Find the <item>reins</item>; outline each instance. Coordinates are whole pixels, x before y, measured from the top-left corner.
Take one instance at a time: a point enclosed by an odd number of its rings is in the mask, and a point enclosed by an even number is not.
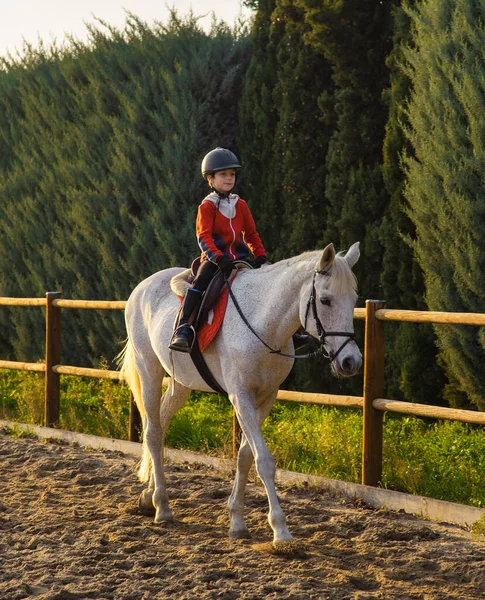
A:
[[[305,313],[305,330],[307,323],[309,310],[312,309],[312,315],[315,321],[320,345],[316,351],[303,355],[290,354],[284,353],[280,350],[276,350],[266,343],[254,329],[248,321],[241,309],[234,295],[228,276],[224,273],[224,279],[231,298],[238,313],[245,324],[248,328],[263,345],[268,348],[271,354],[276,354],[280,356],[295,359],[301,359],[314,358],[321,355],[333,362],[348,343],[355,339],[355,333],[351,332],[326,332],[317,314],[315,280],[317,274],[331,276],[328,271],[315,269],[312,282],[312,291],[308,301]],[[340,347],[334,355],[330,349],[325,352],[326,338],[332,336],[339,336],[348,338]]]

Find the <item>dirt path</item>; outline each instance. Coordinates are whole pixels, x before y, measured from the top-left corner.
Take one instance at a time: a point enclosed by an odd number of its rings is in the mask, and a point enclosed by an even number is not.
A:
[[[344,503],[320,491],[285,489],[279,491],[291,530],[301,543],[301,551],[295,557],[270,554],[271,533],[266,521],[266,498],[260,484],[251,484],[248,491],[248,523],[254,539],[234,542],[225,537],[228,524],[226,502],[232,481],[205,468],[195,469],[168,467],[168,485],[176,522],[168,526],[154,526],[149,518],[139,515],[136,506],[141,486],[135,476],[135,458],[34,439],[17,439],[0,433],[0,600],[17,600],[34,597],[43,600],[111,599],[148,600],[167,598],[208,600],[315,599],[423,599],[462,600],[485,597],[485,543],[462,529],[408,516]]]

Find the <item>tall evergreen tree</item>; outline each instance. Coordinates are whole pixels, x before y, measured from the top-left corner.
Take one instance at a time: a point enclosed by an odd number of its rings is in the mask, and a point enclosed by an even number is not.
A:
[[[239,139],[244,162],[244,188],[261,232],[273,260],[315,248],[321,240],[325,213],[324,191],[325,181],[325,158],[332,125],[322,117],[319,101],[330,84],[330,71],[328,62],[305,41],[310,28],[305,22],[304,12],[296,0],[266,0],[257,2],[253,33],[253,56],[246,78],[245,92],[242,104]]]
[[[324,238],[340,247],[347,247],[357,240],[361,242],[361,259],[356,267],[359,278],[359,290],[366,297],[382,297],[379,279],[382,257],[382,249],[378,236],[379,227],[388,199],[383,188],[380,167],[384,129],[387,117],[387,109],[382,99],[382,89],[388,85],[388,72],[384,61],[391,48],[392,19],[391,12],[392,2],[380,2],[376,0],[353,0],[316,2],[312,0],[298,0],[298,5],[304,8],[307,22],[312,28],[307,40],[330,62],[332,69],[333,91],[320,101],[324,113],[334,112],[336,122],[326,159],[326,186],[327,220]]]
[[[252,51],[251,61],[246,75],[240,109],[238,142],[243,166],[240,189],[250,206],[267,249],[271,256],[280,243],[281,235],[281,209],[278,196],[272,189],[272,167],[273,163],[275,130],[277,121],[277,110],[273,98],[277,77],[276,40],[271,38],[272,15],[276,6],[276,0],[259,0],[250,4],[256,11],[251,33]]]
[[[305,20],[305,12],[296,0],[258,1],[253,34],[253,58],[247,74],[240,123],[240,143],[244,164],[244,188],[258,224],[258,228],[273,261],[321,246],[325,220],[325,162],[328,144],[334,125],[331,115],[323,116],[321,102],[332,85],[330,68],[326,58],[307,41],[311,28]],[[327,369],[323,369],[318,364],[299,361],[286,386],[331,390],[337,385]]]
[[[389,197],[389,203],[380,227],[379,238],[383,248],[383,265],[381,276],[383,294],[388,307],[421,310],[426,309],[422,271],[415,258],[409,243],[415,236],[415,227],[405,212],[405,202],[403,194],[404,174],[401,165],[401,156],[404,150],[411,151],[404,135],[403,124],[406,120],[404,109],[409,93],[409,80],[402,68],[404,43],[411,43],[410,19],[400,5],[394,9],[394,24],[393,47],[387,61],[390,74],[390,85],[385,95],[389,106],[389,114],[383,148],[383,162],[382,169],[385,188]],[[388,323],[386,327],[386,397],[403,399],[420,403],[441,404],[442,400],[444,380],[442,369],[437,365],[437,351],[434,333],[431,325],[418,325],[410,323]]]
[[[408,213],[416,228],[416,239],[413,246],[418,261],[424,273],[427,306],[432,310],[467,312],[485,312],[485,294],[483,280],[485,265],[485,224],[483,218],[485,208],[483,174],[485,167],[485,120],[483,110],[485,95],[485,64],[483,52],[485,41],[485,4],[471,0],[431,0],[407,11],[413,22],[414,47],[407,47],[406,56],[412,90],[406,115],[409,122],[407,133],[414,154],[406,159],[407,178],[405,192],[409,206]],[[454,406],[470,403],[485,411],[485,379],[482,368],[485,358],[485,336],[481,328],[460,326],[436,326],[436,331],[450,384],[446,387],[446,398]]]
[[[304,18],[304,11],[293,1],[280,2],[273,15],[273,29],[280,29],[277,35],[279,39],[277,57],[278,63],[277,82],[273,95],[275,104],[278,108],[278,119],[275,133],[273,163],[271,171],[273,176],[272,188],[281,199],[282,213],[282,229],[285,233],[280,242],[277,255],[281,257],[298,254],[306,250],[316,249],[321,241],[325,215],[325,162],[329,140],[333,130],[333,121],[322,119],[319,101],[331,85],[330,64],[304,40],[310,29]]]

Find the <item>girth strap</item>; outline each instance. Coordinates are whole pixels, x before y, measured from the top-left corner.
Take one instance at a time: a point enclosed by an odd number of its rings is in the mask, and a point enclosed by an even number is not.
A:
[[[194,364],[196,367],[199,373],[204,380],[206,384],[217,392],[221,394],[227,395],[227,392],[221,387],[212,374],[200,350],[198,343],[197,336],[194,341],[190,355]]]

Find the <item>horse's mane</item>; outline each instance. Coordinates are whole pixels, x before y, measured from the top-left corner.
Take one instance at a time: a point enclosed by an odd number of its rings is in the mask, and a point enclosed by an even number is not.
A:
[[[335,259],[330,269],[330,276],[328,279],[327,289],[333,293],[338,294],[344,294],[350,291],[355,291],[357,287],[357,279],[350,266],[345,258],[345,252],[340,252],[336,254]],[[292,266],[296,265],[297,269],[313,271],[322,255],[322,250],[309,251],[288,259],[284,259],[274,264],[267,267],[269,269],[280,266]]]

